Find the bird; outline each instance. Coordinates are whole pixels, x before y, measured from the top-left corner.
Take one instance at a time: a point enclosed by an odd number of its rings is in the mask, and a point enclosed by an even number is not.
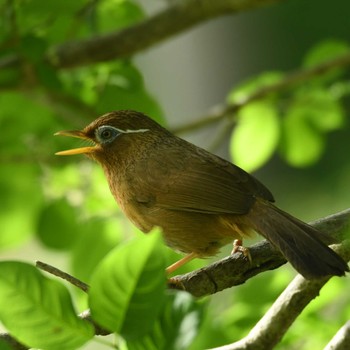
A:
[[[232,163],[175,135],[143,113],[131,110],[120,110],[107,113],[98,118],[81,130],[58,131],[55,135],[75,137],[91,142],[88,146],[57,152],[56,155],[68,155],[83,154],[101,164],[111,192],[120,208],[132,223],[145,233],[149,232],[155,227],[160,227],[166,244],[175,250],[186,254],[182,259],[167,268],[167,272],[171,273],[184,264],[195,258],[204,258],[216,255],[222,247],[236,241],[235,250],[247,252],[241,244],[242,240],[257,232],[275,246],[297,271],[307,279],[317,279],[327,276],[343,276],[349,268],[346,262],[327,245],[331,240],[329,235],[316,229],[275,206],[273,194],[256,178]]]

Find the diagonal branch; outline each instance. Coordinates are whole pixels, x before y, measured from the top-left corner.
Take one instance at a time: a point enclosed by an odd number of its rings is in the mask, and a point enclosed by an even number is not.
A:
[[[294,279],[277,299],[268,311],[249,333],[246,337],[234,343],[216,348],[211,350],[264,350],[273,349],[279,342],[295,320],[306,306],[318,295],[320,290],[329,279],[329,277],[321,280],[313,281],[305,280],[301,275],[297,275]]]
[[[265,350],[272,349],[277,345],[293,323],[310,302],[319,295],[321,289],[328,281],[330,277],[312,281],[304,279],[301,275],[297,275],[277,299],[267,312],[253,328],[246,337],[234,343],[216,348],[210,350]],[[326,349],[347,349],[349,344],[345,339],[349,339],[349,323],[337,333],[338,337],[333,338],[333,345],[338,344],[339,348],[333,347],[329,347]],[[341,245],[337,251],[344,259],[350,260],[350,240]]]
[[[250,264],[246,258],[241,253],[237,253],[203,268],[171,279],[169,287],[176,289],[181,289],[186,291],[197,297],[213,294],[222,290],[245,283],[250,278],[265,271],[275,269],[287,262],[279,251],[275,250],[269,242],[265,241],[248,248],[254,265]],[[341,212],[319,220],[311,224],[322,231],[329,233],[333,237],[340,240],[345,238],[344,232],[349,228],[350,218],[350,208]],[[348,262],[350,256],[350,246],[345,254]]]
[[[349,348],[350,340],[350,321],[348,321],[343,325],[345,326],[341,327],[334,337],[331,340],[324,349],[325,350],[346,350]]]
[[[113,32],[84,40],[68,42],[61,45],[50,50],[47,56],[48,61],[54,66],[58,68],[70,68],[129,57],[166,39],[182,32],[200,23],[217,17],[222,15],[238,13],[285,0],[181,0],[175,2],[171,6],[155,15],[135,25],[118,32]],[[9,59],[6,59],[0,62],[0,68],[18,67],[19,63],[18,57],[13,56]]]

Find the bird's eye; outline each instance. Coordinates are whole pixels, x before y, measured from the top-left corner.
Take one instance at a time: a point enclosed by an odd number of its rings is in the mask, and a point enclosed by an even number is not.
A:
[[[96,130],[95,134],[98,141],[103,144],[112,142],[121,132],[117,129],[111,126],[101,126]]]

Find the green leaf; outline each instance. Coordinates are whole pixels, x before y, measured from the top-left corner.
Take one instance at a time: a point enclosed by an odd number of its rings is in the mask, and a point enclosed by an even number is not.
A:
[[[272,103],[268,101],[259,101],[247,105],[240,110],[238,116],[238,125],[234,130],[231,137],[230,148],[231,155],[235,163],[247,171],[253,171],[261,166],[271,157],[275,150],[280,136],[280,128],[278,114],[276,109]]]
[[[350,48],[348,43],[341,40],[327,40],[323,41],[312,48],[305,57],[303,62],[303,66],[307,68],[313,67],[328,61],[337,57],[340,57],[345,54],[349,53]],[[323,84],[333,80],[337,79],[344,74],[345,70],[344,68],[335,67],[335,68],[321,75],[315,77],[307,83],[310,84]]]
[[[203,304],[194,301],[193,297],[187,293],[183,292],[176,292],[169,295],[159,317],[148,334],[143,337],[127,342],[128,350],[173,350],[188,349],[193,340],[197,334],[203,318]]]
[[[329,90],[318,88],[312,88],[308,87],[299,90],[296,96],[293,104],[291,108],[298,110],[298,114],[303,115],[303,118],[307,118],[311,124],[321,131],[331,131],[339,129],[344,125],[345,119],[345,115],[342,107],[339,101],[331,94]]]
[[[89,294],[89,303],[93,319],[104,328],[122,335],[126,339],[137,339],[148,332],[157,318],[165,297],[165,261],[160,232],[155,232],[146,236],[142,236],[117,247],[111,252],[107,256],[96,269],[91,279],[91,288]]]
[[[282,140],[282,145],[281,150],[282,154],[289,164],[296,167],[302,167],[310,165],[316,162],[320,157],[324,149],[324,138],[321,132],[311,124],[309,120],[305,116],[305,110],[296,107],[289,110],[287,115],[284,119],[283,124],[284,136]]]
[[[81,230],[77,217],[77,213],[71,205],[64,199],[58,199],[43,207],[39,216],[37,226],[37,234],[41,242],[48,247],[55,249],[66,250],[72,247],[78,236]]]
[[[350,49],[349,44],[345,41],[337,39],[329,39],[331,40],[326,40],[319,43],[312,48],[307,54],[304,59],[303,64],[304,67],[312,67],[320,64],[329,60],[348,53]]]
[[[116,31],[140,21],[144,18],[144,14],[140,6],[131,1],[125,0],[105,0],[99,5],[97,9],[98,13],[98,26],[101,31]]]
[[[245,100],[254,93],[258,90],[277,83],[283,78],[284,74],[280,72],[276,71],[269,72],[265,72],[256,77],[249,80],[236,87],[232,90],[228,96],[228,103],[240,103]]]
[[[45,54],[47,48],[47,44],[45,40],[41,37],[30,34],[23,37],[20,42],[19,53],[26,59],[30,62],[32,63],[36,63],[41,62]]]
[[[69,294],[67,290],[62,284],[43,276],[35,267],[25,263],[6,261],[0,263],[0,320],[12,335],[22,343],[31,347],[50,350],[75,349],[82,345],[93,337],[93,328],[88,322],[77,317]]]
[[[1,203],[0,220],[1,224],[0,245],[1,249],[17,245],[28,239],[33,234],[35,226],[35,218],[39,209],[43,199],[41,190],[37,180],[39,175],[38,169],[31,164],[9,163],[1,163],[0,182]]]

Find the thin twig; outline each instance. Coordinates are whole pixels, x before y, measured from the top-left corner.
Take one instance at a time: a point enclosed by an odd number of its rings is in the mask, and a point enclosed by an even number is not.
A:
[[[260,88],[251,94],[246,96],[236,103],[229,104],[218,107],[211,113],[185,125],[172,128],[172,132],[178,134],[195,130],[202,128],[217,122],[225,118],[230,118],[236,115],[239,110],[246,105],[251,102],[264,98],[273,93],[280,92],[303,82],[321,75],[335,68],[338,68],[350,65],[350,53],[344,55],[320,64],[311,68],[306,68],[287,74],[283,79],[276,83]]]
[[[40,269],[58,277],[67,281],[71,284],[85,292],[88,292],[89,288],[89,286],[85,283],[69,274],[53,266],[40,261],[36,261],[36,266]]]

